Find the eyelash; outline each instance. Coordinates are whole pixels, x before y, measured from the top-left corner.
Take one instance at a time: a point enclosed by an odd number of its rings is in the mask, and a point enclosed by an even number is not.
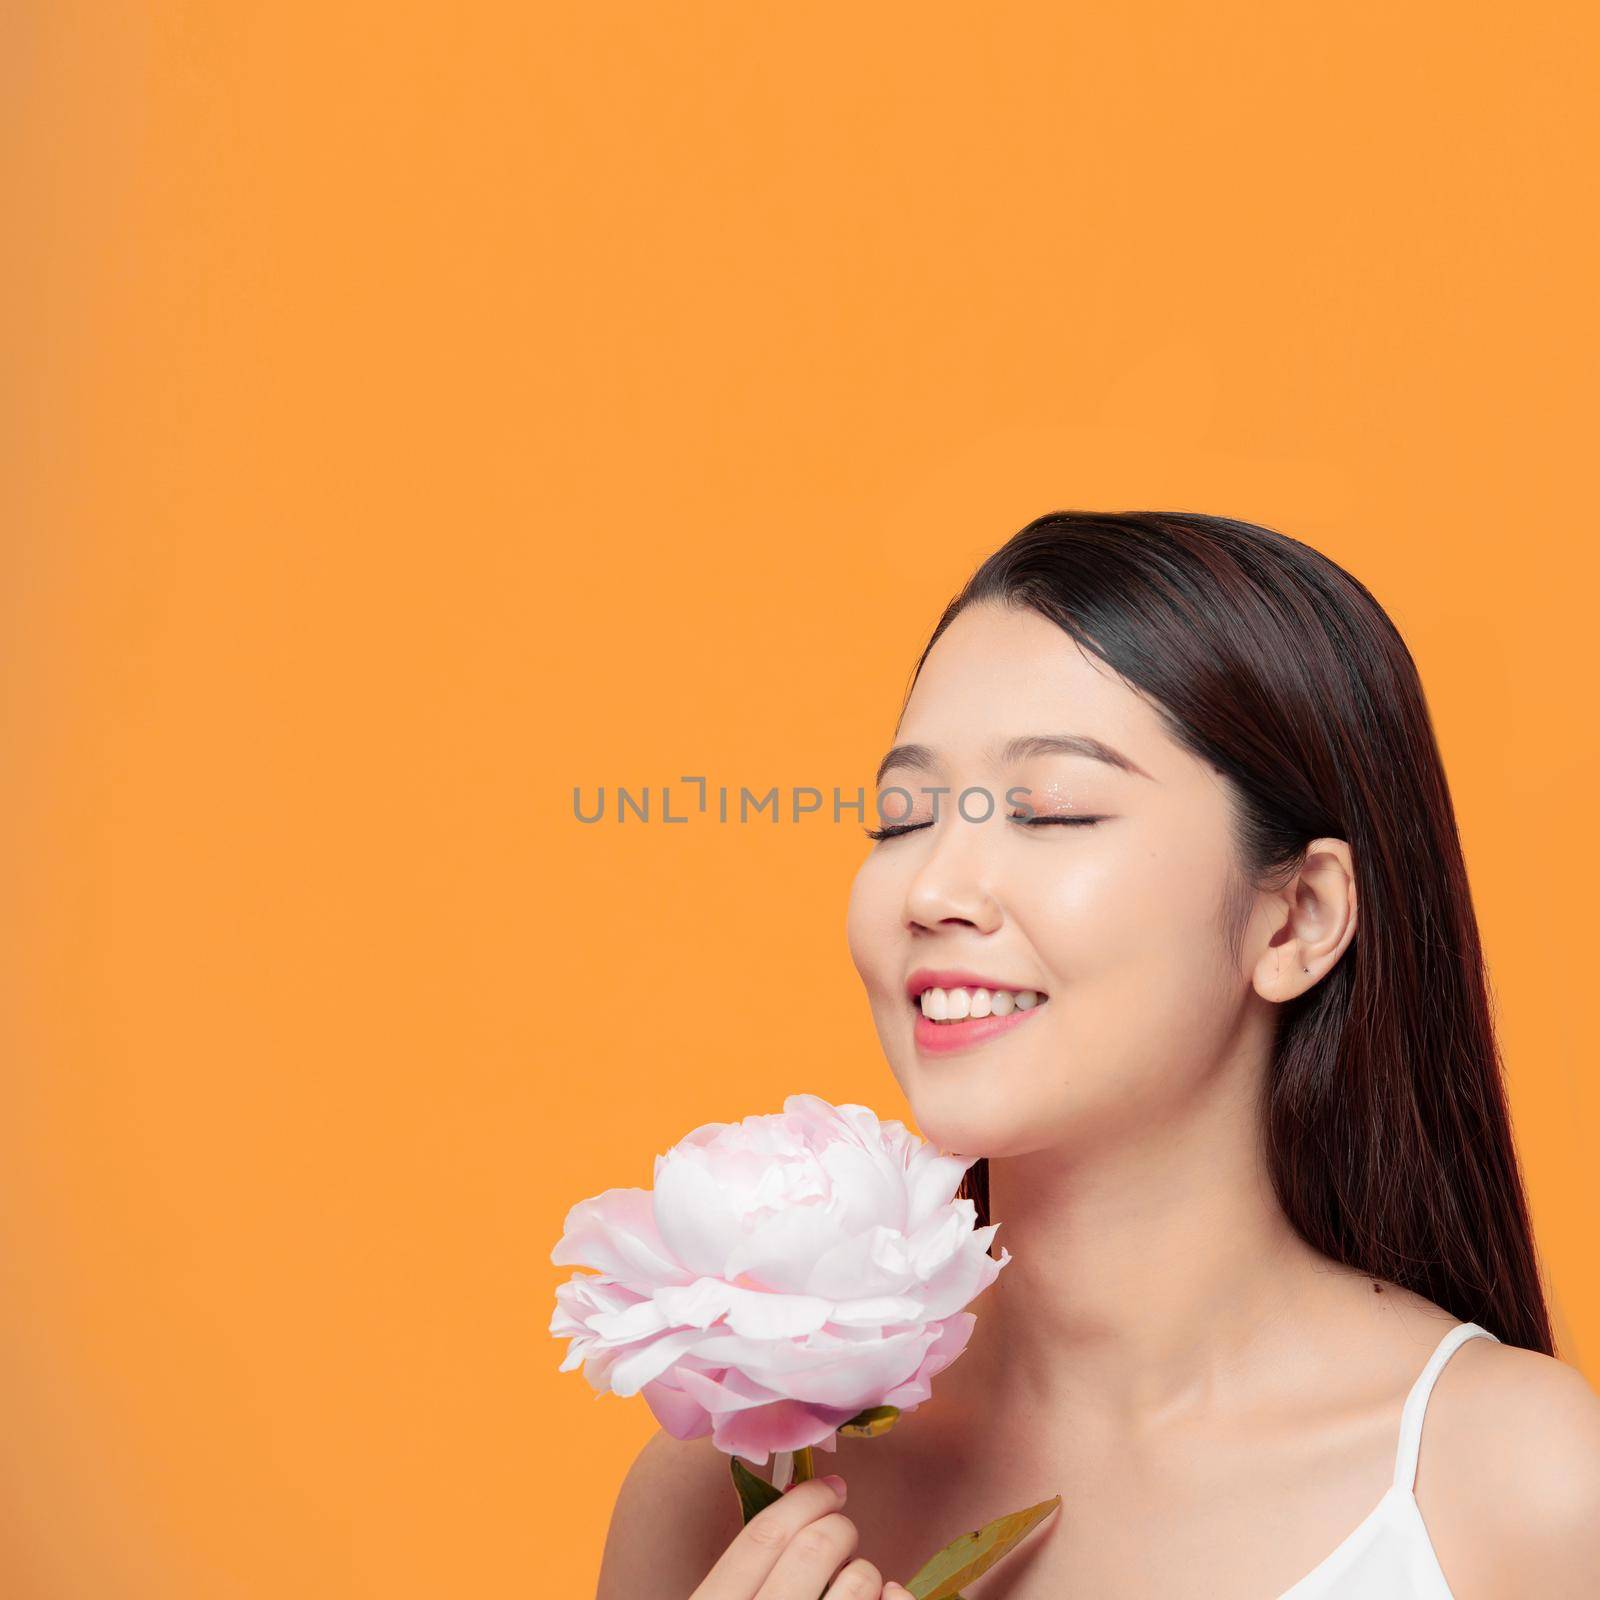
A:
[[[1014,815],[1010,820],[1019,821],[1028,826],[1053,825],[1080,826],[1090,826],[1104,819],[1094,816],[1085,817],[1063,816],[1020,817]],[[881,829],[864,829],[866,836],[875,842],[891,838],[928,827],[932,823],[889,825]]]

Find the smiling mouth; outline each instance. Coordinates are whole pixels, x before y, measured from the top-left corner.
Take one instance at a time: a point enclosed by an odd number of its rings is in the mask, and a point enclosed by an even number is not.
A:
[[[1017,1012],[1026,1012],[1048,1002],[1048,994],[1030,989],[1013,990],[978,987],[957,987],[948,989],[930,987],[909,1000],[914,1012],[936,1025],[951,1026],[992,1017],[1005,1017]]]

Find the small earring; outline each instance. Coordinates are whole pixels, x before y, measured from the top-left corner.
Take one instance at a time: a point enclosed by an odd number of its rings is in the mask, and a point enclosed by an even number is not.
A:
[[[1307,967],[1303,967],[1303,971],[1308,973],[1309,972],[1309,968]]]

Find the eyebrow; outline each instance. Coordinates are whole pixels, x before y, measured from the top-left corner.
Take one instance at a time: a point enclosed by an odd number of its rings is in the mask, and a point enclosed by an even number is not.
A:
[[[990,749],[1000,765],[1009,765],[1033,757],[1049,755],[1075,755],[1097,760],[1129,773],[1155,781],[1152,775],[1117,749],[1089,735],[1018,735],[996,749],[991,745]],[[931,747],[919,744],[903,744],[891,748],[880,763],[874,782],[881,783],[884,773],[893,767],[905,767],[915,771],[934,772],[939,768],[939,758]]]

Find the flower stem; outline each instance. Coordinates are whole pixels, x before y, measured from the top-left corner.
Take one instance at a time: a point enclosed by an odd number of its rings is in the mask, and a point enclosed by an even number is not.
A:
[[[794,1466],[792,1482],[799,1483],[813,1478],[814,1472],[812,1448],[808,1446],[797,1449],[794,1453]]]

